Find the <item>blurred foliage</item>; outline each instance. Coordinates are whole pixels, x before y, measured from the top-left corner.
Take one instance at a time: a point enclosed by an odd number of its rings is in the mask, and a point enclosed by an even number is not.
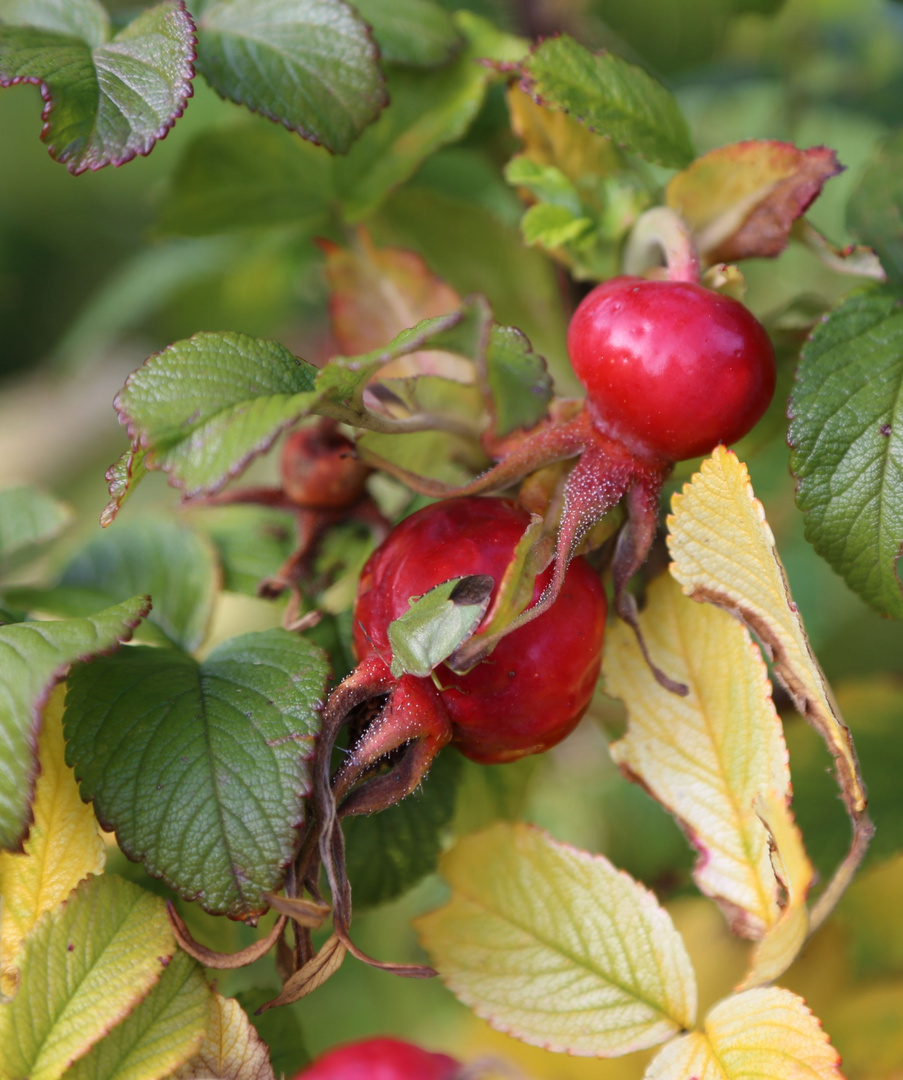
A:
[[[102,472],[125,444],[111,411],[103,412],[123,374],[175,339],[202,330],[230,330],[277,339],[315,364],[332,354],[321,253],[306,233],[289,225],[179,241],[154,239],[157,212],[192,140],[232,125],[237,112],[199,80],[186,114],[146,160],[74,178],[51,160],[37,136],[40,96],[35,86],[0,91],[0,486],[35,481],[73,503],[85,522],[75,546],[92,536],[103,501]],[[833,147],[846,168],[813,207],[810,220],[836,244],[875,239],[884,225],[869,215],[868,194],[899,156],[903,93],[903,4],[889,0],[454,0],[442,0],[449,10],[464,6],[525,37],[565,30],[589,46],[610,48],[664,80],[677,93],[699,152],[736,140],[765,137]],[[745,262],[746,302],[759,316],[785,316],[787,343],[778,353],[784,398],[739,449],[773,530],[815,652],[836,688],[860,751],[878,830],[868,868],[828,927],[793,969],[788,985],[806,995],[847,1059],[849,1076],[890,1077],[895,1063],[870,1053],[852,1019],[882,979],[888,995],[870,1016],[895,1018],[902,1028],[903,926],[899,901],[903,810],[900,797],[903,622],[883,620],[854,596],[806,542],[789,475],[783,410],[809,314],[835,302],[853,286],[793,244],[779,261]],[[546,255],[523,244],[519,223],[522,206],[503,178],[503,167],[520,148],[511,133],[502,86],[494,86],[464,139],[427,160],[367,221],[375,243],[412,247],[459,293],[485,292],[500,322],[521,327],[545,356],[562,393],[576,390],[563,350],[567,310],[581,295]],[[688,887],[692,851],[669,816],[611,765],[603,735],[617,732],[621,711],[600,693],[587,720],[572,738],[543,759],[484,769],[463,763],[456,802],[438,814],[448,835],[466,832],[500,816],[536,821],[558,838],[605,854],[679,906]],[[505,1053],[510,1041],[485,1029],[436,982],[407,981],[348,963],[323,989],[288,1011],[312,1055],[331,1043],[378,1032],[396,1033],[457,1051]],[[265,604],[244,596],[288,551],[292,524],[278,513],[232,508],[215,511],[203,525],[223,566],[227,593],[214,612],[210,642],[268,622]],[[833,793],[828,756],[802,720],[787,723],[798,818],[823,881],[849,843],[846,819]],[[381,958],[423,960],[408,920],[442,899],[438,880],[430,875],[403,897],[363,914],[354,927],[359,945]],[[639,1077],[643,1063],[572,1062],[518,1046],[509,1055],[534,1077]],[[694,958],[738,946],[698,899],[684,913]],[[180,903],[193,933],[213,948],[237,949],[257,933]],[[251,969],[224,974],[218,985],[225,994],[279,985],[269,957]],[[338,618],[325,620],[315,635],[332,652],[337,677],[347,671],[349,627]],[[134,510],[172,507],[175,495],[160,476],[142,485]],[[163,892],[140,868],[119,855],[112,869]],[[270,458],[252,467],[250,483],[266,483],[275,469]],[[695,466],[680,464],[666,494],[679,489]],[[72,387],[87,387],[100,409],[82,407]],[[107,5],[124,18],[141,5],[118,0]],[[370,900],[395,894],[393,885],[377,882]],[[730,964],[709,981],[730,990]],[[30,427],[11,423],[24,408],[32,409]],[[64,547],[52,557],[58,567],[68,563]],[[365,851],[371,833],[362,828],[358,852]]]

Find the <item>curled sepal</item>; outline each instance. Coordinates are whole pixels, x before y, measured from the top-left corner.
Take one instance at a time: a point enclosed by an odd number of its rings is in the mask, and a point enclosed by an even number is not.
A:
[[[54,159],[65,164],[73,174],[126,163],[138,155],[147,155],[182,114],[192,93],[195,52],[194,24],[182,0],[165,0],[143,12],[112,37],[108,17],[99,3],[58,1],[41,5],[14,3],[0,8],[0,87],[29,82],[40,85],[44,104],[42,137]]]
[[[768,1077],[772,1080],[794,1080],[801,1076],[827,1080],[843,1080],[839,1068],[840,1056],[832,1046],[818,1019],[809,1011],[803,1000],[785,989],[772,988],[752,990],[727,998],[716,1005],[707,1016],[703,1032],[694,1032],[676,1039],[661,1050],[649,1066],[643,1080],[685,1080],[688,1076],[701,1080],[738,1080],[751,1076]]]
[[[834,908],[866,852],[874,830],[867,812],[867,799],[852,738],[817,661],[812,652],[761,504],[754,496],[747,470],[731,451],[719,446],[681,493],[673,496],[669,543],[672,560],[671,572],[692,599],[717,604],[741,619],[754,632],[772,657],[774,674],[787,688],[798,710],[823,738],[835,761],[838,785],[854,830],[850,852],[821,895],[810,916],[814,930]]]
[[[340,969],[348,950],[338,935],[332,934],[316,954],[286,980],[280,993],[275,998],[261,1006],[258,1014],[275,1007],[293,1003],[307,996],[322,985]]]
[[[172,902],[167,901],[167,912],[175,938],[181,949],[206,967],[218,970],[231,970],[250,965],[269,953],[275,946],[282,935],[289,916],[281,915],[267,935],[250,945],[234,953],[224,953],[209,949],[195,940]]]
[[[696,984],[685,946],[668,915],[647,890],[603,858],[558,843],[537,828],[522,824],[501,824],[461,840],[442,860],[441,871],[453,891],[447,905],[417,920],[420,937],[444,981],[457,996],[493,1026],[534,1045],[583,1056],[611,1057],[654,1045],[691,1026],[696,1012]]]

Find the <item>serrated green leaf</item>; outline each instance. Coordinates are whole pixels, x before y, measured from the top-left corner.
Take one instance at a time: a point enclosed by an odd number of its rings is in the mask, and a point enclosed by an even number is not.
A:
[[[521,154],[511,159],[505,169],[505,178],[509,184],[525,188],[542,201],[556,207],[568,209],[574,217],[582,212],[579,194],[575,186],[567,176],[555,165],[542,165]]]
[[[17,487],[0,491],[0,578],[14,568],[30,561],[39,555],[46,544],[57,536],[72,520],[72,511],[67,505],[50,496],[31,488]]]
[[[187,496],[217,490],[243,469],[252,457],[267,450],[281,432],[306,412],[311,402],[315,369],[277,343],[228,332],[199,334],[176,343],[152,357],[130,377],[114,402],[128,428],[135,447],[147,450],[146,467],[165,470]]]
[[[138,646],[116,656],[74,668],[69,679],[65,721],[68,749],[84,798],[93,799],[99,820],[115,830],[121,847],[131,858],[143,860],[151,874],[162,877],[183,896],[198,899],[204,910],[243,919],[267,908],[261,894],[277,890],[298,842],[297,827],[306,819],[302,800],[309,790],[311,756],[328,675],[328,662],[322,651],[296,635],[279,629],[247,634],[222,644],[200,665],[187,654]]]
[[[855,237],[875,249],[889,278],[898,281],[903,280],[903,131],[898,130],[881,142],[871,158],[858,185],[851,195],[847,208],[847,225]]]
[[[472,635],[487,610],[494,583],[488,574],[455,578],[436,586],[421,597],[411,598],[409,610],[388,625],[387,632],[393,655],[391,666],[393,676],[398,679],[405,673],[419,677],[426,677]]]
[[[12,1002],[0,1008],[0,1045],[3,1049],[3,1075],[11,1080],[57,1080],[113,1027],[125,1018],[160,979],[176,947],[162,901],[136,886],[112,875],[88,878],[71,895],[67,903],[45,915],[24,942],[19,990]]]
[[[661,165],[678,168],[687,165],[695,156],[688,128],[676,101],[669,91],[640,68],[610,53],[594,54],[565,34],[542,42],[521,65],[530,92],[546,106],[570,112],[600,135],[608,136],[623,147]]]
[[[465,36],[464,48],[453,63],[443,68],[426,72],[398,69],[390,73],[388,84],[391,106],[361,138],[348,157],[335,162],[335,180],[346,218],[352,222],[360,221],[373,212],[391,190],[409,178],[425,159],[441,147],[459,139],[466,133],[481,108],[494,71],[477,61],[497,47],[496,37],[502,37],[482,20],[462,13],[457,22]]]
[[[100,526],[105,527],[112,523],[125,501],[131,494],[135,487],[146,474],[146,451],[133,447],[128,450],[112,465],[104,472],[110,498],[100,517]]]
[[[520,223],[525,242],[530,245],[539,244],[548,249],[559,248],[571,241],[579,239],[592,228],[592,220],[584,216],[575,216],[572,211],[562,206],[539,203],[528,210]]]
[[[790,404],[791,468],[797,479],[797,503],[806,515],[806,537],[829,563],[865,601],[883,613],[903,617],[903,601],[898,563],[903,547],[903,297],[888,288],[854,294],[820,323],[803,349]]]
[[[484,375],[488,400],[494,419],[494,431],[500,438],[520,428],[530,428],[539,422],[546,414],[552,395],[552,384],[544,358],[535,352],[526,336],[515,328],[496,325],[492,329],[485,357]]]
[[[136,597],[131,600],[86,619],[71,619],[54,622],[19,623],[0,627],[0,740],[3,768],[0,772],[0,848],[17,850],[27,832],[36,770],[35,745],[42,706],[52,686],[72,661],[108,652],[130,637],[133,629],[149,611],[148,597]]]
[[[450,12],[430,0],[355,0],[354,7],[371,27],[384,61],[419,67],[431,67],[447,62],[463,42]]]
[[[602,858],[559,844],[532,826],[501,824],[461,841],[441,860],[441,871],[453,890],[449,904],[417,920],[420,936],[439,974],[456,996],[493,1025],[533,1045],[583,1055],[612,1056],[652,1046],[693,1025],[696,1008],[695,979],[685,947],[671,921],[652,894]]]
[[[139,154],[146,155],[181,115],[191,94],[194,52],[193,24],[182,0],[166,0],[143,12],[110,40],[107,18],[81,0],[70,15],[48,0],[37,5],[33,16],[30,4],[17,2],[0,5],[0,86],[23,82],[39,83],[49,106],[42,135],[53,159],[66,164],[72,174],[127,162]]]
[[[405,893],[424,877],[436,869],[445,832],[453,819],[464,760],[453,748],[439,754],[418,790],[394,806],[377,814],[348,818],[342,823],[345,836],[348,877],[353,882],[355,907],[368,907],[386,903]]]
[[[94,537],[74,554],[63,569],[59,584],[67,588],[86,589],[109,601],[131,594],[149,593],[154,602],[149,619],[173,642],[188,651],[196,649],[205,638],[218,583],[218,571],[212,546],[184,525],[160,516],[124,522]]]
[[[211,995],[200,964],[179,950],[173,957],[157,984],[130,1014],[66,1072],[66,1080],[157,1080],[168,1075],[192,1056],[202,1043],[210,1015]]]
[[[82,39],[93,47],[101,44],[110,37],[110,20],[105,8],[96,0],[0,0],[0,21],[9,25],[26,25]]]
[[[344,0],[258,0],[252,5],[243,0],[215,0],[205,5],[198,19],[198,69],[219,94],[281,123],[334,152],[346,153],[355,139],[386,104],[387,99],[376,47],[371,39],[366,24]]]

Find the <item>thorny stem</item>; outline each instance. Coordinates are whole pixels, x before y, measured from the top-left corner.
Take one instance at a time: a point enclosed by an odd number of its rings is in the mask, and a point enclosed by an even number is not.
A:
[[[700,266],[698,253],[690,231],[683,219],[674,211],[666,207],[655,207],[642,214],[635,224],[628,238],[623,257],[623,268],[626,275],[640,275],[651,268],[660,265],[663,258],[668,281],[700,283]]]

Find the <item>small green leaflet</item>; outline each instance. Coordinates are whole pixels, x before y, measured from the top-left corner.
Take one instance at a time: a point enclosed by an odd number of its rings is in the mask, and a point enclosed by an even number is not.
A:
[[[452,579],[435,587],[419,598],[411,598],[409,611],[388,625],[388,637],[393,653],[391,674],[397,679],[405,673],[419,677],[427,676],[473,634],[486,612],[494,584],[493,577],[486,575],[472,575]]]

